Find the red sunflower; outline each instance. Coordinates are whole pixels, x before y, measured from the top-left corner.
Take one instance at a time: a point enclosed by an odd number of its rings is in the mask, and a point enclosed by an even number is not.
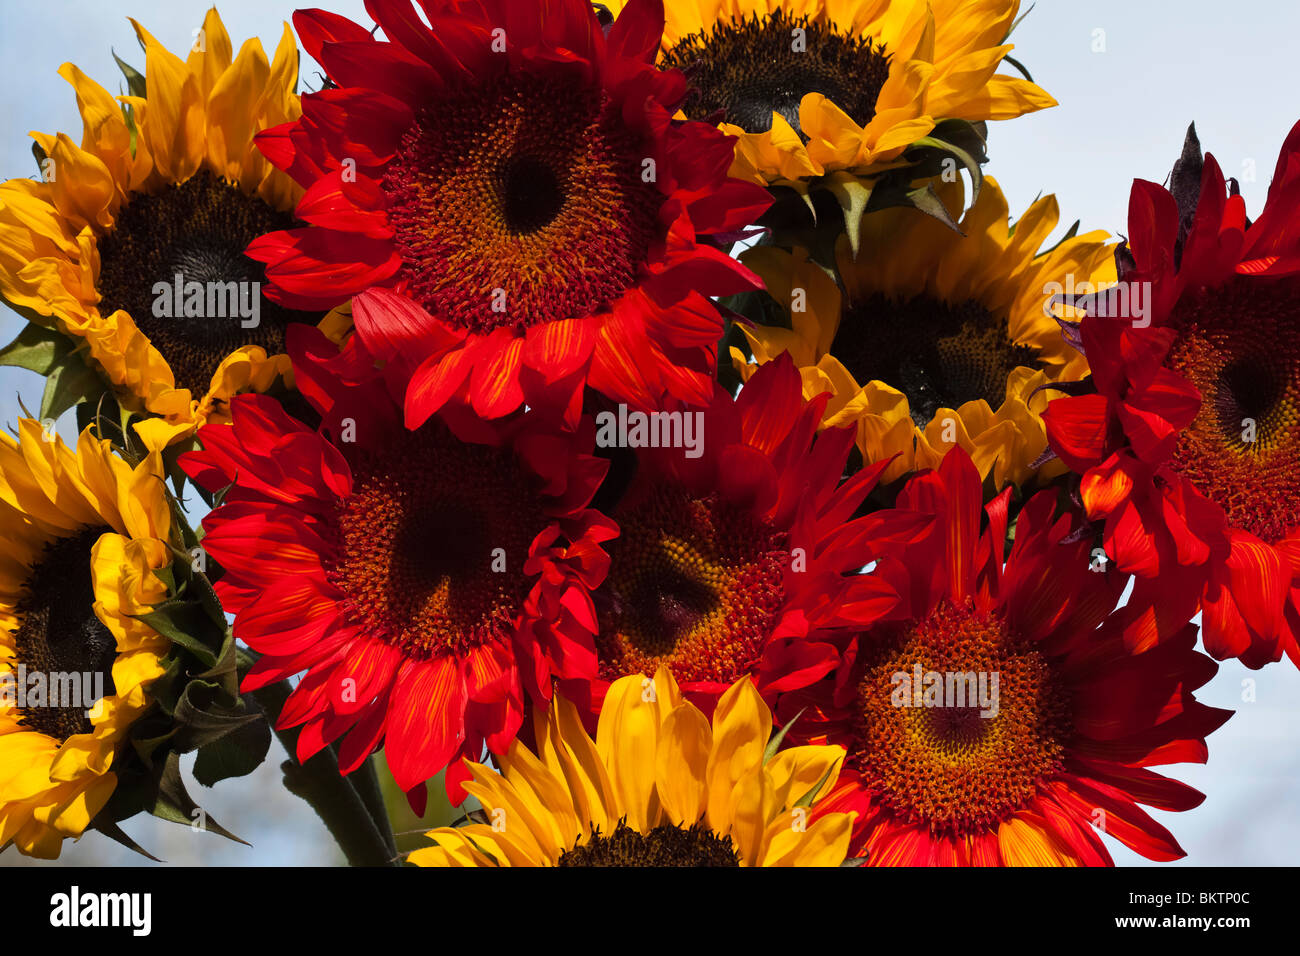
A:
[[[374,287],[394,288],[436,318],[437,333],[415,344],[422,360],[406,400],[408,417],[421,421],[456,394],[485,418],[504,416],[524,404],[561,403],[575,415],[582,384],[641,407],[657,407],[665,393],[707,404],[723,324],[709,297],[759,288],[760,280],[716,245],[755,220],[771,201],[765,189],[728,178],[733,140],[705,124],[671,119],[687,88],[682,74],[653,68],[663,26],[662,0],[634,0],[606,32],[586,0],[421,1],[427,26],[408,0],[368,0],[366,7],[388,39],[380,41],[361,25],[321,10],[298,11],[294,19],[304,48],[325,67],[334,87],[303,96],[303,116],[257,137],[265,155],[307,189],[296,213],[308,226],[265,235],[250,246],[247,255],[266,264],[270,298],[293,307],[322,307]]]
[[[1195,650],[1194,625],[1143,653],[1126,651],[1122,633],[1131,607],[1114,610],[1125,583],[1115,575],[1090,570],[1090,543],[1071,533],[1072,515],[1055,516],[1056,493],[1043,491],[1028,501],[1015,523],[1014,546],[1004,562],[1009,490],[981,510],[981,481],[967,454],[959,448],[949,452],[937,472],[921,472],[900,494],[899,506],[935,515],[933,535],[883,556],[874,571],[905,597],[899,611],[846,642],[837,671],[818,686],[780,700],[779,720],[797,718],[791,738],[845,746],[845,769],[820,812],[857,810],[853,848],[872,865],[1110,865],[1098,828],[1153,861],[1184,856],[1173,836],[1137,805],[1184,811],[1202,802],[1201,793],[1147,769],[1167,763],[1207,760],[1204,738],[1231,715],[1194,701],[1192,691],[1210,680],[1218,665]]]
[[[264,655],[245,679],[246,691],[306,671],[279,717],[281,727],[302,726],[297,755],[304,760],[341,736],[340,768],[349,773],[382,744],[395,780],[419,804],[426,780],[463,757],[478,761],[484,748],[503,753],[522,722],[526,690],[545,702],[553,679],[594,676],[592,588],[602,582],[609,560],[599,544],[614,533],[609,521],[587,507],[608,466],[587,454],[593,442],[589,420],[578,433],[551,431],[529,413],[489,424],[455,405],[412,432],[404,430],[399,409],[378,380],[346,386],[323,371],[338,348],[307,327],[291,332],[290,352],[301,389],[324,419],[318,432],[290,417],[268,398],[249,394],[232,400],[232,424],[201,428],[203,450],[182,456],[182,466],[203,488],[228,491],[204,521],[204,546],[225,572],[215,586],[241,640]],[[459,776],[448,773],[448,792],[460,799]]]
[[[1104,524],[1105,549],[1122,570],[1135,572],[1158,597],[1156,612],[1162,632],[1202,610],[1205,647],[1215,658],[1238,657],[1251,668],[1279,659],[1284,652],[1300,666],[1300,319],[1300,130],[1297,124],[1284,143],[1262,215],[1251,223],[1234,181],[1227,184],[1213,156],[1202,157],[1193,130],[1171,181],[1172,191],[1137,180],[1130,201],[1129,246],[1119,254],[1121,284],[1113,294],[1091,299],[1077,336],[1092,369],[1090,388],[1051,402],[1045,417],[1053,449],[1081,478],[1081,497],[1090,517]]]
[[[584,702],[594,720],[608,684],[631,673],[651,676],[667,665],[685,694],[709,713],[718,696],[741,677],[751,674],[764,697],[805,686],[829,673],[839,656],[823,635],[836,629],[861,627],[895,606],[899,597],[881,578],[857,573],[883,548],[918,536],[930,519],[889,508],[856,517],[889,462],[882,462],[841,480],[856,435],[852,428],[817,431],[828,395],[806,403],[797,369],[785,354],[759,369],[735,398],[719,387],[707,409],[691,409],[679,402],[658,420],[679,423],[686,440],[671,447],[640,447],[613,468],[607,486],[627,482],[614,504],[602,506],[619,527],[618,538],[610,544],[611,568],[596,596],[598,680],[590,686],[566,687],[568,698]],[[614,441],[615,412],[597,414],[598,444]],[[637,444],[635,421],[626,428],[629,445]]]

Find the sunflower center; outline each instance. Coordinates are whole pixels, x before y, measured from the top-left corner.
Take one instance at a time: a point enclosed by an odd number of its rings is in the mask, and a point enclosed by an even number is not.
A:
[[[983,831],[1005,819],[1035,794],[1039,781],[1063,767],[1064,742],[1069,732],[1068,704],[1044,656],[1008,631],[999,620],[980,616],[971,609],[942,604],[926,621],[870,637],[865,649],[854,736],[847,761],[888,807],[909,823],[927,825],[931,833],[962,837]]]
[[[1172,465],[1200,491],[1224,509],[1230,523],[1274,544],[1300,525],[1300,324],[1295,283],[1236,278],[1217,290],[1206,290],[1184,301],[1172,318],[1179,333],[1165,364],[1186,376],[1202,395],[1202,407],[1191,426],[1181,433]]]
[[[326,564],[327,578],[344,593],[343,603],[349,617],[417,659],[461,652],[510,635],[531,585],[522,571],[531,543],[546,523],[544,507],[513,457],[501,449],[461,443],[435,422],[380,453],[364,455],[353,466],[353,493],[338,503],[334,517],[335,547]]]
[[[801,132],[798,108],[807,93],[822,93],[862,126],[875,116],[877,98],[888,76],[890,59],[882,46],[867,38],[842,35],[829,25],[778,10],[770,14],[754,14],[742,19],[717,22],[710,29],[684,37],[665,55],[663,67],[685,70],[693,89],[683,107],[693,120],[720,116],[751,133],[770,130],[773,112],[780,114],[796,132]]]
[[[985,400],[994,411],[1005,401],[1007,377],[1018,366],[1038,367],[1035,348],[1011,342],[1007,317],[996,317],[976,301],[949,304],[922,294],[900,303],[878,293],[848,307],[830,349],[861,385],[878,379],[907,395],[912,419],[918,427],[925,427],[943,407],[955,410],[968,401]]]
[[[116,657],[116,639],[93,611],[94,596],[91,575],[91,549],[100,536],[112,528],[89,528],[49,543],[28,577],[26,591],[17,607],[20,623],[14,635],[16,678],[21,682],[25,676],[27,706],[19,708],[21,724],[62,742],[74,735],[93,732],[87,712],[99,697],[115,694],[111,670]],[[35,695],[37,686],[44,688],[39,698]],[[24,672],[17,672],[17,665],[25,665]]]
[[[783,572],[790,558],[784,534],[715,495],[695,495],[679,485],[665,484],[615,514],[621,534],[611,545],[611,569],[598,598],[600,629],[597,644],[602,676],[610,680],[633,673],[653,674],[660,665],[668,665],[679,680],[731,682],[748,672],[761,656],[784,600]]]
[[[286,309],[262,296],[263,265],[242,255],[249,242],[263,234],[292,227],[296,220],[205,170],[158,193],[133,195],[120,211],[112,231],[99,241],[100,271],[98,281],[100,314],[107,316],[117,309],[125,310],[171,367],[177,388],[188,388],[195,397],[207,393],[213,372],[230,353],[245,345],[259,345],[270,354],[284,353],[284,329],[290,322],[318,322],[320,315]],[[158,282],[167,285],[166,293],[155,291]]]
[[[503,179],[504,213],[507,227],[513,232],[521,235],[536,232],[552,222],[564,207],[565,199],[561,185],[552,169],[544,163],[530,157],[516,157],[507,166]]]
[[[620,110],[600,91],[568,75],[508,74],[483,87],[454,91],[417,112],[382,180],[407,292],[431,312],[458,327],[482,333],[506,326],[517,328],[591,314],[611,304],[636,283],[652,242],[662,233],[657,214],[663,200],[640,138],[624,127]]]
[[[643,834],[620,821],[613,833],[606,835],[595,833],[583,844],[560,854],[558,866],[621,867],[740,867],[739,858],[730,837],[720,837],[700,822],[689,828],[671,825],[660,825]]]

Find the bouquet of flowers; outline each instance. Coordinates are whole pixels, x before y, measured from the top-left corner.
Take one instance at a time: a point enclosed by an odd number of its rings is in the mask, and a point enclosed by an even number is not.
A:
[[[39,176],[0,183],[0,297],[27,322],[0,360],[45,376],[44,392],[0,440],[0,846],[47,859],[90,830],[147,853],[121,826],[139,812],[229,835],[187,792],[181,756],[202,786],[248,775],[266,759],[273,732],[288,751],[283,784],[315,809],[352,865],[581,866],[1110,865],[1109,841],[1160,862],[1185,854],[1143,807],[1187,811],[1204,798],[1160,767],[1208,759],[1207,738],[1231,715],[1196,698],[1227,657],[1254,668],[1300,664],[1300,125],[1284,141],[1263,213],[1251,222],[1237,186],[1190,133],[1166,185],[1136,181],[1124,239],[1059,227],[1054,196],[1015,211],[983,168],[1001,122],[1057,105],[1011,54],[1019,0],[366,0],[367,24],[320,9],[296,10],[271,58],[255,38],[236,48],[214,8],[182,57],[132,19],[143,55],[114,82],[62,65],[84,123],[81,132],[32,133]],[[457,809],[410,849],[395,840],[386,787],[423,816],[432,785]],[[303,52],[320,68],[299,87]]]

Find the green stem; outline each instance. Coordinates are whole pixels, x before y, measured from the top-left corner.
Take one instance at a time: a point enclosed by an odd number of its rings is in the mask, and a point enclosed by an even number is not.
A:
[[[295,758],[299,727],[274,731],[290,757],[282,765],[285,787],[312,806],[338,844],[351,866],[391,866],[399,864],[389,821],[381,802],[377,805],[367,794],[378,795],[379,789],[372,762],[368,760],[352,775],[345,777],[340,773],[336,748],[327,747],[302,764]],[[252,693],[273,728],[292,689],[287,680]]]
[[[391,858],[396,858],[398,854],[395,835],[393,831],[373,757],[369,757],[349,777],[367,808],[373,820],[377,821],[382,836],[387,844]]]

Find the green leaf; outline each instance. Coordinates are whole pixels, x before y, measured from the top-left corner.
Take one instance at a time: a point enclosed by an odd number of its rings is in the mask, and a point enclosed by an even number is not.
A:
[[[164,734],[171,731],[170,718],[184,688],[184,683],[187,677],[183,652],[178,648],[174,648],[163,660],[164,673],[150,685],[150,694],[168,720],[168,725],[164,730]],[[144,731],[140,736],[144,740]]]
[[[211,681],[220,685],[228,700],[235,701],[239,696],[238,657],[232,631],[227,626],[217,664],[206,671],[193,676],[200,680]]]
[[[248,775],[263,763],[269,751],[271,740],[271,728],[266,720],[262,719],[237,728],[228,734],[199,749],[194,768],[195,777],[202,785],[210,787],[221,780]]]
[[[212,624],[203,608],[196,602],[179,599],[173,599],[155,606],[150,613],[136,617],[195,656],[206,667],[216,667],[218,660],[217,652],[197,635],[206,630],[210,633]]]
[[[155,816],[206,831],[210,831],[247,846],[251,845],[224,828],[206,813],[188,794],[180,770],[179,755],[173,751],[168,753],[166,761],[161,767],[157,780],[158,786],[155,800],[149,811]]]
[[[14,340],[0,350],[0,365],[24,368],[41,375],[48,375],[55,366],[72,351],[73,346],[70,340],[56,330],[28,323]]]
[[[173,443],[163,450],[163,457],[164,469],[171,482],[175,498],[180,499],[184,493],[184,486],[188,477],[180,466],[178,460],[181,455],[188,452],[198,450],[202,447],[195,436]],[[188,529],[188,522],[183,522],[182,526]]]
[[[55,364],[47,376],[45,390],[42,398],[40,415],[42,419],[55,419],[79,403],[95,399],[105,391],[104,386],[98,374],[87,365],[78,352],[71,351]]]
[[[225,689],[203,680],[191,680],[176,707],[174,718],[181,727],[176,735],[177,749],[183,753],[204,747],[247,726],[258,723],[266,725],[265,716],[258,710],[250,711],[241,698],[235,697],[230,705],[222,701],[229,698]]]
[[[101,821],[97,819],[90,827],[129,849],[157,863],[165,862],[147,851],[121,829],[115,821],[107,820]]]

